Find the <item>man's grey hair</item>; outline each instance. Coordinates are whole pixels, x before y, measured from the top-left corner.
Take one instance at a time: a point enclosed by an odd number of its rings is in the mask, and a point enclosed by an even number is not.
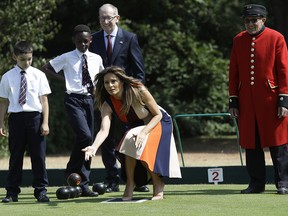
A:
[[[118,15],[118,8],[115,6],[111,4],[107,4],[109,3],[103,5],[99,8],[99,12],[103,9],[107,7],[109,7],[113,9],[114,13],[114,15]]]

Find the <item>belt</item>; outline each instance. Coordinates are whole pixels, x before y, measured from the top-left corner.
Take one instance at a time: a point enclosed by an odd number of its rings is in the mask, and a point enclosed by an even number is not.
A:
[[[70,97],[81,98],[92,97],[93,99],[93,95],[89,94],[89,95],[78,94],[74,93],[69,93],[71,94],[65,93]]]

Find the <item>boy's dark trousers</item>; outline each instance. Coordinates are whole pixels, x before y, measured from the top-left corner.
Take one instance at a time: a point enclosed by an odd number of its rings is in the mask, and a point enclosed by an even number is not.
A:
[[[89,96],[77,94],[66,94],[65,99],[65,105],[67,112],[69,122],[76,136],[76,141],[73,146],[69,161],[66,168],[65,173],[65,178],[67,178],[69,174],[73,173],[77,173],[81,176],[82,180],[80,185],[83,190],[88,190],[89,178],[90,173],[91,159],[89,161],[85,161],[85,153],[81,151],[84,148],[91,145],[93,140],[94,122],[94,101],[93,96]]]
[[[46,143],[44,137],[45,136],[41,136],[40,128],[42,123],[42,114],[38,112],[22,112],[18,113],[11,113],[8,118],[9,132],[9,149],[10,153],[9,168],[9,173],[8,173],[6,190],[8,195],[18,195],[20,192],[20,186],[22,179],[23,161],[24,153],[27,147],[30,155],[32,167],[33,179],[32,185],[34,189],[34,196],[37,197],[42,192],[46,192],[46,188],[48,185],[48,178],[47,174],[45,161],[46,153]]]

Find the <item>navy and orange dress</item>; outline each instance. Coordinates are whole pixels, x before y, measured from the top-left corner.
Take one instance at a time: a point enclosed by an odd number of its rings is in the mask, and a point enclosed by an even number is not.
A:
[[[162,114],[162,119],[152,130],[147,136],[141,148],[136,148],[134,134],[138,134],[145,126],[145,124],[149,122],[152,116],[146,106],[138,104],[137,105],[133,104],[127,114],[121,115],[120,111],[122,107],[122,102],[114,97],[110,96],[110,98],[106,101],[110,106],[114,113],[126,127],[127,131],[116,149],[118,157],[123,167],[124,159],[123,155],[127,155],[137,160],[134,180],[137,186],[145,185],[149,182],[151,177],[140,161],[144,161],[148,166],[151,171],[163,177],[176,178],[181,178],[181,174],[173,131],[173,125],[171,117],[164,109],[159,106],[159,108]],[[125,172],[122,172],[122,177],[125,182],[126,177]],[[140,119],[139,116],[147,116],[143,119]],[[134,108],[138,105],[137,109]],[[136,109],[138,113],[135,112]]]

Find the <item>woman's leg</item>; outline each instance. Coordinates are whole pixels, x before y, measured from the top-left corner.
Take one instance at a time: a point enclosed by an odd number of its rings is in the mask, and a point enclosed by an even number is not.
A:
[[[153,195],[152,200],[162,200],[164,195],[164,188],[165,184],[162,179],[158,174],[156,174],[149,169],[147,164],[144,162],[142,162],[142,165],[147,169],[151,176],[153,185]]]
[[[164,195],[164,187],[165,185],[161,177],[158,177],[160,176],[152,172],[150,172],[152,178],[153,186],[153,195],[152,200],[162,200]]]
[[[133,158],[129,156],[125,155],[125,168],[127,180],[126,178],[126,185],[122,199],[123,201],[127,201],[132,200],[133,192],[135,187],[134,178],[134,172],[136,164],[136,159]]]

